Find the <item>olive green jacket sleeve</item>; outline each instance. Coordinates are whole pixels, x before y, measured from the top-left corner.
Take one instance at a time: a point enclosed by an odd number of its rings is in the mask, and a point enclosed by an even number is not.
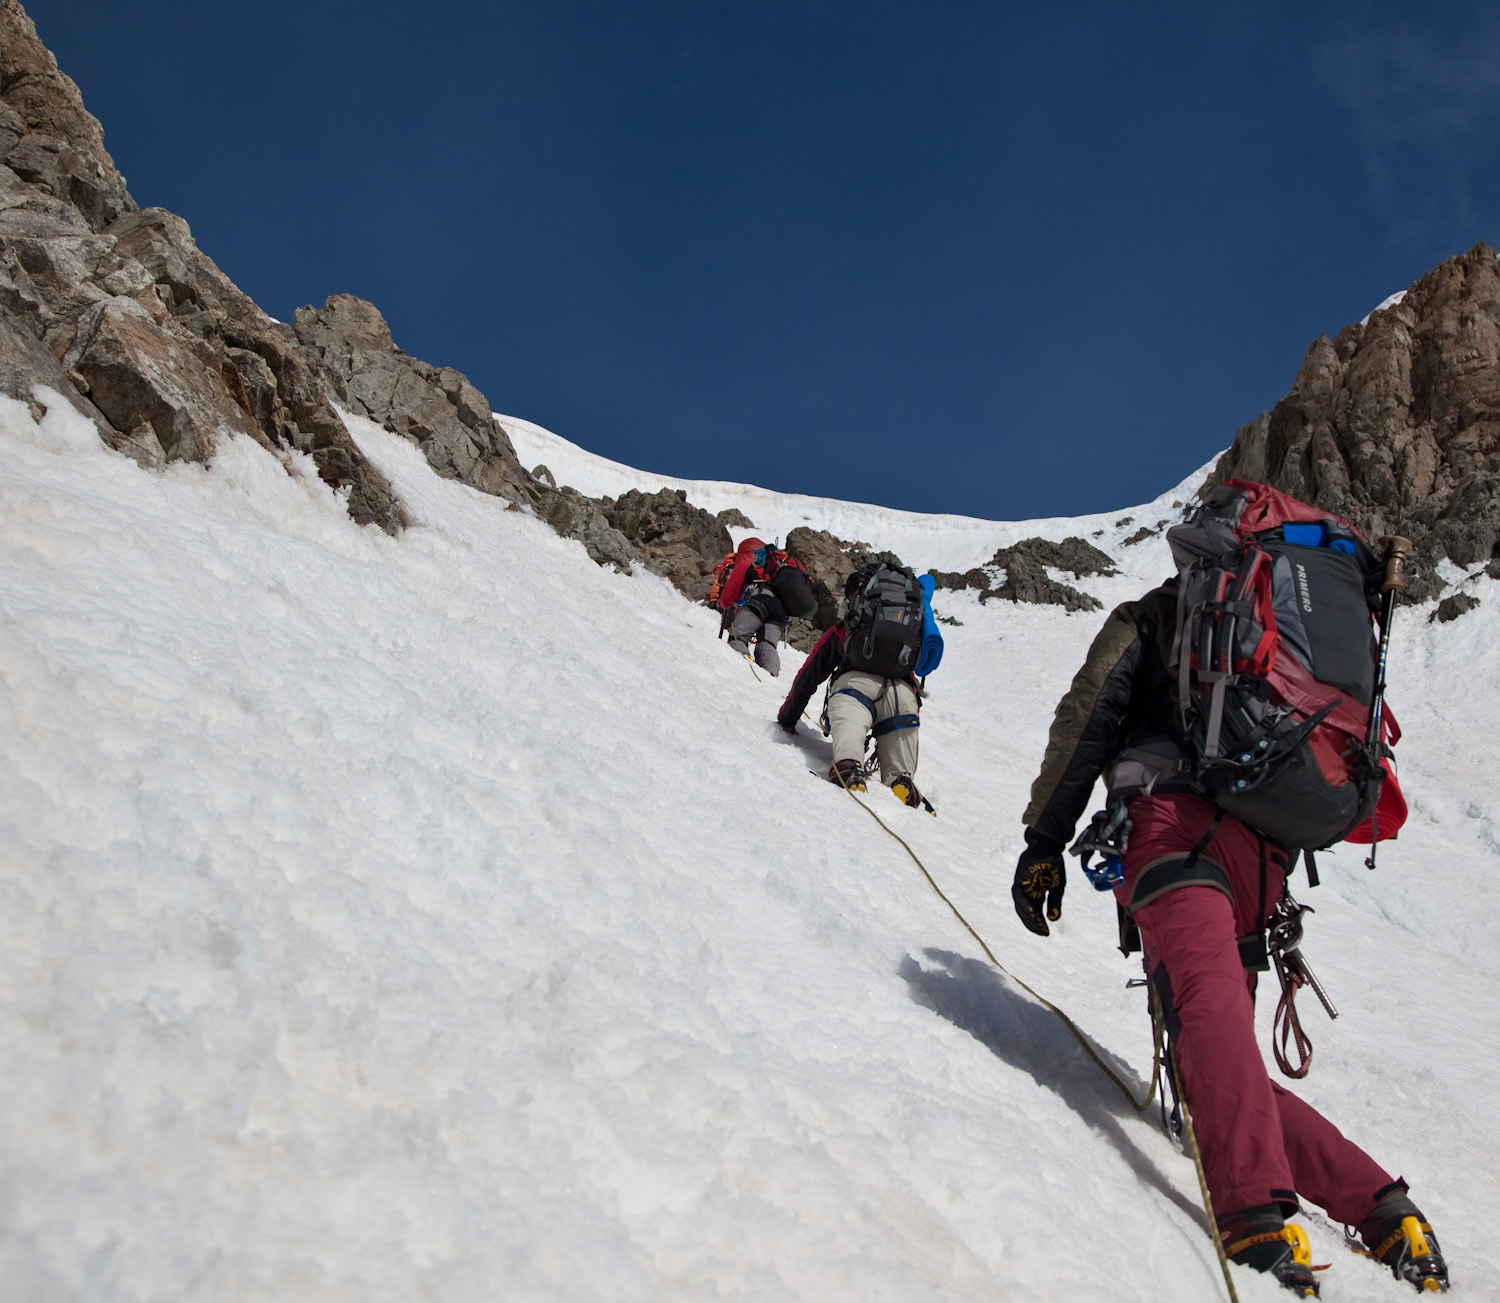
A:
[[[1166,661],[1175,627],[1175,594],[1159,588],[1140,600],[1124,603],[1112,612],[1090,647],[1085,661],[1056,709],[1040,773],[1032,785],[1030,801],[1022,820],[1032,832],[1029,839],[1060,850],[1070,839],[1098,778],[1117,756],[1142,667],[1149,656]]]

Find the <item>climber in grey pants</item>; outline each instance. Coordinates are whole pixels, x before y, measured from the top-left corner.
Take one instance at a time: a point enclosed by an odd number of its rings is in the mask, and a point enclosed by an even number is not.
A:
[[[754,639],[754,661],[773,677],[779,676],[780,667],[778,645],[785,632],[786,616],[781,604],[767,586],[756,584],[748,587],[743,603],[735,608],[729,627],[729,645],[739,653],[749,656]]]

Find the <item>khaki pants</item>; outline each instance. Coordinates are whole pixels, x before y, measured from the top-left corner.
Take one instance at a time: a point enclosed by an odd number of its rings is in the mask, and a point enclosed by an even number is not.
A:
[[[844,760],[863,761],[867,733],[875,732],[882,783],[890,787],[901,774],[914,776],[918,758],[919,701],[913,688],[906,682],[887,679],[861,671],[847,671],[834,677],[827,707],[834,762]]]

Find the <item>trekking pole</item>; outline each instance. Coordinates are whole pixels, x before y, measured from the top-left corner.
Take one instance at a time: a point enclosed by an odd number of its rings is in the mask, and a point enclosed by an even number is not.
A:
[[[1383,703],[1392,623],[1397,594],[1405,589],[1405,564],[1412,545],[1409,539],[1399,536],[1384,536],[1376,542],[1385,548],[1384,578],[1381,587],[1382,598],[1381,627],[1377,666],[1377,678],[1366,744],[1376,755],[1379,764],[1382,745]],[[1364,863],[1367,869],[1374,871],[1378,841],[1377,815],[1372,813],[1371,853]]]
[[[1382,598],[1381,631],[1378,656],[1377,679],[1367,741],[1370,746],[1378,746],[1380,742],[1391,626],[1397,593],[1405,590],[1405,561],[1412,545],[1409,539],[1397,535],[1379,538],[1378,543],[1386,548],[1384,578],[1381,587]]]

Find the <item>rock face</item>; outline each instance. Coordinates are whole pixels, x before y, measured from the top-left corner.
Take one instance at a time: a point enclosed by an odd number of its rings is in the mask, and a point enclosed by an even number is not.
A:
[[[210,459],[221,436],[243,433],[279,455],[293,449],[309,454],[325,482],[348,491],[350,516],[395,532],[409,520],[386,480],[360,453],[335,409],[335,402],[418,444],[436,472],[533,511],[562,535],[582,542],[591,558],[629,573],[636,562],[666,576],[689,597],[706,597],[713,564],[731,545],[724,525],[671,491],[599,501],[523,468],[484,395],[456,369],[432,367],[399,350],[380,311],[352,295],[333,295],[319,308],[298,309],[292,328],[272,321],[199,250],[185,221],[162,209],[138,210],[103,144],[103,132],[42,42],[17,0],[0,0],[0,390],[42,408],[35,386],[46,386],[93,422],[106,443],[145,464]]]
[[[387,482],[361,455],[329,404],[323,384],[286,329],[276,325],[197,248],[185,222],[162,209],[137,210],[74,83],[61,72],[17,0],[0,0],[0,353],[0,380],[7,393],[34,402],[33,385],[46,384],[93,422],[106,443],[149,465],[173,459],[206,460],[222,433],[243,433],[272,449],[297,448],[310,454],[326,482],[347,490],[353,519],[395,531],[406,519]]]
[[[727,527],[716,517],[688,502],[685,491],[663,488],[653,495],[633,489],[615,501],[604,500],[603,509],[609,524],[634,545],[646,568],[669,579],[690,600],[703,601],[708,597],[714,565],[733,548]]]
[[[999,549],[986,566],[963,573],[931,571],[939,589],[977,588],[982,602],[995,599],[1061,606],[1070,611],[1101,610],[1101,603],[1091,596],[1051,578],[1046,572],[1048,568],[1071,572],[1075,577],[1115,574],[1116,568],[1113,559],[1081,538],[1070,537],[1058,543],[1036,537]],[[993,585],[1001,569],[1005,577],[999,588]]]
[[[785,542],[785,550],[800,561],[806,570],[818,602],[817,611],[805,622],[814,630],[820,632],[830,627],[838,620],[845,582],[854,571],[855,565],[846,554],[846,545],[828,531],[801,526],[790,531]]]
[[[586,496],[565,485],[561,490],[549,490],[538,487],[529,492],[537,514],[561,536],[582,542],[590,558],[600,565],[613,565],[627,575],[633,573],[633,563],[641,558],[632,543],[610,524],[600,501]]]
[[[1407,596],[1419,601],[1442,590],[1433,568],[1444,556],[1465,567],[1484,565],[1500,555],[1500,265],[1493,250],[1481,244],[1463,256],[1447,260],[1411,287],[1399,303],[1372,314],[1367,323],[1346,326],[1333,341],[1322,335],[1313,343],[1289,393],[1270,411],[1240,430],[1205,488],[1232,476],[1260,480],[1351,519],[1370,539],[1399,532],[1414,541]]]
[[[495,421],[487,398],[462,374],[451,368],[435,368],[398,350],[385,319],[372,304],[346,293],[329,297],[320,310],[305,306],[294,314],[294,333],[344,406],[417,444],[437,473],[513,501],[520,501],[533,480],[516,456],[507,434]]]

